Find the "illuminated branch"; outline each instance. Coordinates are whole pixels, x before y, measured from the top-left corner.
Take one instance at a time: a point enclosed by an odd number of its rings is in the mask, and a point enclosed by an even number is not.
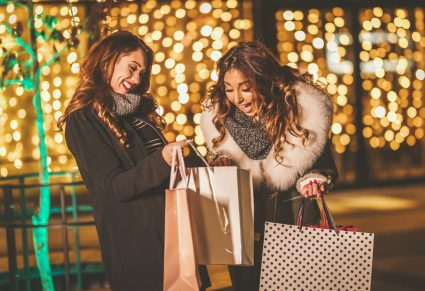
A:
[[[31,49],[30,45],[25,42],[22,38],[15,34],[13,30],[8,24],[4,24],[4,25],[9,33],[15,38],[17,44],[24,48],[31,56],[32,58],[36,58],[36,53]]]

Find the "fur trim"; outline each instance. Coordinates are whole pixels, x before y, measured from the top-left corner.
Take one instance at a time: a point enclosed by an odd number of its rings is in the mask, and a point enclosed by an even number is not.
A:
[[[317,180],[318,181],[322,183],[326,183],[328,184],[331,182],[330,179],[320,174],[313,173],[309,173],[300,178],[298,180],[296,183],[296,188],[299,193],[301,193],[303,187],[309,183],[311,181]]]
[[[282,166],[273,158],[273,148],[267,158],[263,160],[252,160],[248,158],[235,142],[227,131],[224,139],[219,146],[218,151],[218,155],[226,155],[236,163],[240,168],[250,170],[253,180],[254,186],[257,188],[261,183],[265,183],[269,189],[281,191],[286,190],[294,186],[298,179],[306,173],[322,153],[329,138],[329,132],[333,116],[333,107],[332,102],[328,96],[313,86],[303,82],[297,82],[293,85],[296,91],[297,100],[302,110],[302,115],[299,124],[310,132],[309,138],[304,146],[301,139],[290,135],[286,138],[295,146],[284,144],[281,153],[284,158]],[[212,122],[215,112],[204,110],[201,117],[201,128],[208,147],[212,151],[212,139],[220,135]]]

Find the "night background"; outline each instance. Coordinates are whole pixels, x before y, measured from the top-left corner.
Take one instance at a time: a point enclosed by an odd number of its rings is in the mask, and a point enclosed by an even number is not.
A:
[[[103,274],[98,243],[87,192],[81,181],[76,164],[65,143],[63,132],[57,132],[56,123],[70,100],[78,83],[79,62],[96,40],[112,31],[124,29],[141,36],[155,52],[150,91],[155,95],[160,105],[159,112],[168,124],[164,132],[168,142],[192,138],[201,154],[207,155],[207,149],[199,126],[201,109],[200,101],[217,78],[215,63],[229,49],[241,41],[260,40],[270,47],[281,63],[310,73],[327,91],[334,103],[334,118],[331,130],[332,149],[339,173],[339,178],[334,191],[329,194],[329,206],[338,224],[353,225],[361,231],[375,233],[375,241],[372,290],[423,290],[425,283],[425,86],[425,1],[338,0],[190,1],[82,1],[8,1],[0,1],[0,290],[110,290]],[[208,266],[213,286],[208,290],[232,290],[226,266]],[[43,188],[37,184],[51,184]]]

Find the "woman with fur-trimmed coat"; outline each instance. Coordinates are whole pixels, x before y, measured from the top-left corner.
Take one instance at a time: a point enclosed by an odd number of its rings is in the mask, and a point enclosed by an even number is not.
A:
[[[265,221],[294,224],[301,199],[297,199],[300,193],[305,197],[319,197],[333,184],[337,177],[337,172],[330,148],[329,133],[333,115],[333,105],[327,94],[314,84],[309,74],[304,74],[287,66],[282,66],[267,48],[259,42],[245,42],[230,49],[218,62],[218,81],[210,90],[205,102],[201,120],[201,127],[212,156],[212,165],[219,166],[234,164],[241,168],[250,170],[254,182],[255,224],[255,262],[253,267],[228,266],[234,290],[258,290],[260,278],[262,245]],[[306,199],[304,224],[310,225],[320,221],[320,213],[315,199]]]

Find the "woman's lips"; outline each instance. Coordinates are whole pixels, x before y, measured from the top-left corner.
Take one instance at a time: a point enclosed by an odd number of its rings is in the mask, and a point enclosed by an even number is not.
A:
[[[133,84],[127,81],[123,81],[122,84],[123,87],[126,92],[128,92],[132,89],[133,85]]]
[[[240,105],[237,107],[241,108],[239,109],[245,113],[247,113],[251,112],[252,108],[252,103],[248,103],[250,104]]]

